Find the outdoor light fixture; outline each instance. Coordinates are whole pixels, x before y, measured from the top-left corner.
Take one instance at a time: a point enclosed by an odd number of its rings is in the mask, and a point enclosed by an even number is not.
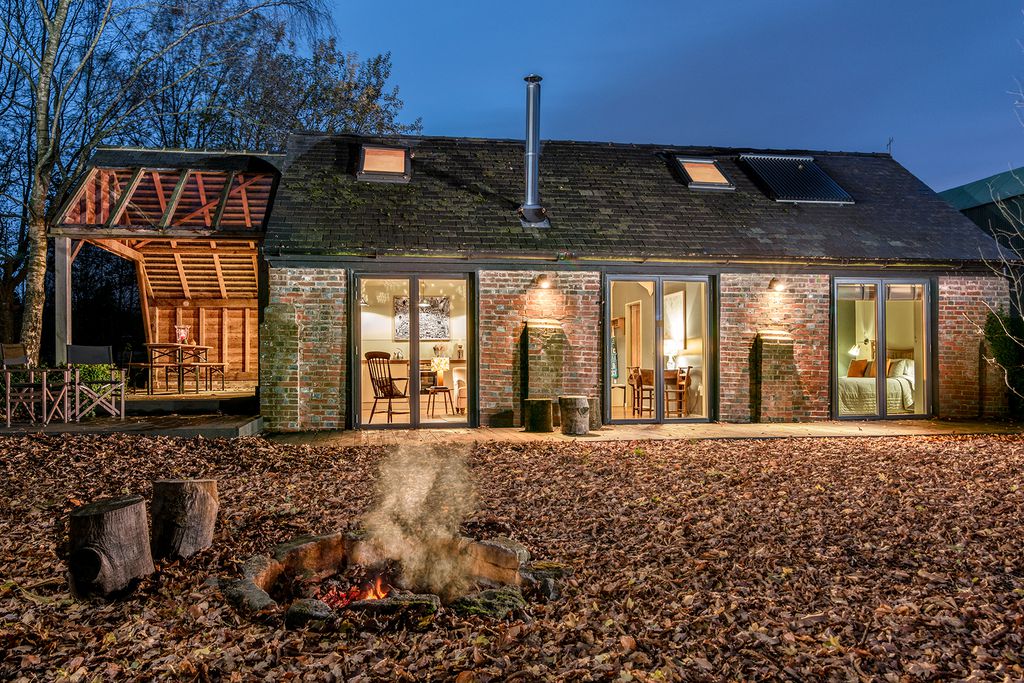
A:
[[[536,277],[534,281],[535,285],[543,289],[547,289],[551,288],[552,284],[552,280],[550,276],[546,274],[541,274]]]
[[[784,291],[785,287],[784,283],[777,277],[772,277],[767,288],[772,291],[779,292]]]

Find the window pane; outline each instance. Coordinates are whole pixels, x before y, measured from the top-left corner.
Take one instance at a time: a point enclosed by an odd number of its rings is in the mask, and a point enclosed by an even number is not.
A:
[[[839,416],[873,416],[878,414],[877,387],[878,355],[877,340],[877,285],[868,283],[837,284],[836,319],[836,341],[837,403]]]
[[[612,419],[655,419],[655,383],[654,376],[656,365],[655,332],[654,281],[632,281],[616,280],[611,282],[611,314],[609,380]]]
[[[405,159],[406,151],[402,149],[393,149],[364,147],[364,159],[362,171],[368,173],[405,173]]]
[[[467,284],[465,278],[455,279],[421,279],[418,304],[420,340],[419,344],[420,410],[420,423],[442,423],[465,424],[467,419],[468,393],[468,360],[471,349],[467,331]]]
[[[924,284],[893,284],[886,286],[885,319],[886,343],[886,415],[921,414],[927,412],[926,387],[927,379],[927,364],[925,354],[926,329],[925,325]]]
[[[362,424],[410,424],[409,392],[410,388],[409,360],[410,356],[409,281],[404,279],[362,279],[360,289],[360,345],[361,375],[360,380],[361,418]]]
[[[709,163],[699,162],[683,162],[683,166],[686,172],[693,183],[702,184],[731,185],[713,162]]]
[[[677,282],[665,281],[663,285],[663,309],[664,330],[662,364],[664,375],[664,410],[666,419],[707,417],[707,372],[706,351],[707,347],[706,300],[706,282]]]

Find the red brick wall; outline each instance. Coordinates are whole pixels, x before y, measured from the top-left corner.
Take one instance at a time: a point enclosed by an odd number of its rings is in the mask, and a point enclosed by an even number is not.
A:
[[[1006,282],[998,277],[979,275],[939,277],[938,294],[938,348],[939,366],[938,413],[940,417],[953,418],[995,417],[1006,415],[1008,397],[1000,375],[992,369],[983,367],[982,350],[983,336],[978,328],[983,325],[988,309],[986,303],[996,308],[1009,306],[1009,291]]]
[[[288,431],[343,428],[345,424],[346,408],[345,396],[347,344],[346,335],[346,273],[343,269],[299,268],[271,268],[269,272],[269,301],[261,328],[261,410],[267,430]]]
[[[600,303],[601,275],[595,272],[551,272],[552,287],[544,290],[534,284],[539,271],[480,271],[479,278],[480,383],[479,392],[481,425],[510,425],[519,423],[521,391],[519,346],[525,319],[549,319],[561,322],[566,341],[560,374],[563,394],[599,395],[601,370]]]
[[[723,274],[720,279],[720,310],[719,333],[720,342],[719,379],[720,393],[719,412],[721,421],[749,422],[760,417],[777,421],[801,421],[827,419],[830,415],[829,393],[830,279],[827,275],[796,275],[778,276],[786,288],[780,292],[767,290],[773,274]],[[785,403],[773,403],[770,415],[756,416],[753,398],[759,393],[752,385],[752,367],[756,334],[768,330],[778,330],[791,336],[794,376],[787,381]]]

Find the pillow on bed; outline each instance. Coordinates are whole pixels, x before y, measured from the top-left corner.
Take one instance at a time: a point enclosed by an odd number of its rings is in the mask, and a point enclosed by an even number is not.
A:
[[[905,363],[902,375],[908,377],[911,381],[915,381],[915,361],[911,359],[908,359],[903,362]]]
[[[852,360],[848,369],[847,377],[865,377],[865,372],[868,362],[867,360]]]
[[[906,374],[905,367],[906,369],[907,359],[890,359],[888,362],[888,366],[887,377],[898,377]]]

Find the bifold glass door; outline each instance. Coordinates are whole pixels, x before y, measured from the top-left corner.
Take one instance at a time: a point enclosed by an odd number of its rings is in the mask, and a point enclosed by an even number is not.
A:
[[[465,426],[468,420],[471,390],[469,372],[472,349],[470,334],[470,299],[469,282],[466,276],[385,276],[367,275],[356,278],[359,297],[355,357],[359,359],[360,369],[354,391],[359,398],[355,411],[355,423],[361,426],[391,426],[402,427],[436,425]]]
[[[676,420],[699,420],[708,418],[708,278],[636,277],[609,277],[609,286],[606,345],[605,399],[612,422],[656,422]]]
[[[922,280],[866,279],[836,279],[834,291],[834,411],[837,417],[902,417],[930,414],[930,401],[929,284]]]

